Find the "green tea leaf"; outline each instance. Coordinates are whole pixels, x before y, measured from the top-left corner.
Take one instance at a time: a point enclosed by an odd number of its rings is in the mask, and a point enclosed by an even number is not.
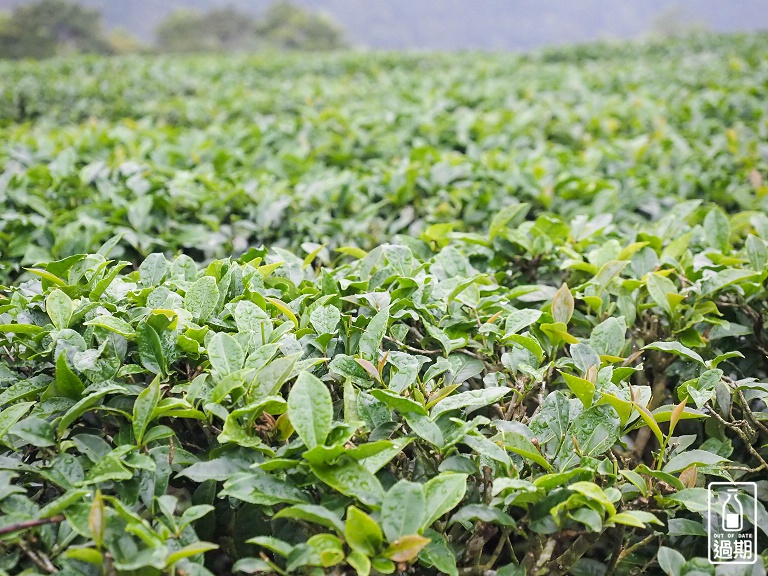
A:
[[[331,305],[326,306],[320,306],[313,311],[310,316],[310,322],[318,334],[332,334],[336,332],[336,328],[340,320],[341,316],[339,309]]]
[[[670,316],[672,313],[672,308],[667,294],[678,294],[677,289],[672,281],[659,274],[653,273],[648,276],[647,287],[649,294],[654,302],[665,312]]]
[[[207,346],[208,356],[212,366],[220,377],[226,376],[235,372],[241,369],[245,359],[245,355],[242,348],[236,339],[228,333],[220,332],[213,336]]]
[[[568,490],[576,491],[588,498],[600,504],[610,515],[614,515],[616,512],[615,507],[603,490],[598,486],[591,482],[576,482],[568,485]]]
[[[9,407],[0,412],[0,440],[1,442],[8,432],[27,412],[35,404],[31,402],[22,402]]]
[[[424,493],[426,505],[426,517],[422,524],[422,528],[428,528],[439,518],[457,506],[463,500],[467,487],[467,475],[454,473],[443,473],[427,481],[424,486]]]
[[[354,506],[350,506],[347,510],[347,516],[344,531],[345,540],[352,549],[367,556],[375,556],[379,551],[383,544],[383,534],[377,523],[369,516]]]
[[[678,551],[668,547],[660,546],[658,552],[658,560],[659,566],[667,576],[680,576],[682,572],[682,568],[686,561],[684,556]]]
[[[299,357],[298,353],[293,355],[276,359],[269,362],[256,372],[250,384],[249,391],[250,399],[255,400],[262,399],[277,394],[282,386],[289,378]]]
[[[402,563],[412,561],[431,540],[419,535],[414,534],[402,537],[391,543],[382,554],[385,557],[394,562]]]
[[[491,241],[503,231],[507,224],[523,216],[529,210],[530,206],[524,203],[520,203],[507,206],[495,214],[491,220],[489,230],[489,237]]]
[[[307,372],[302,372],[292,387],[288,397],[288,415],[297,433],[308,448],[313,448],[324,443],[330,431],[333,417],[332,399],[327,387],[318,378]]]
[[[66,354],[60,354],[56,361],[56,368],[55,372],[56,378],[56,388],[61,395],[77,400],[81,398],[85,387],[81,380],[69,367]]]
[[[474,390],[450,396],[440,401],[432,409],[431,416],[434,420],[439,414],[452,410],[469,407],[474,408],[478,408],[492,404],[498,401],[510,392],[509,388],[495,387],[479,390]]]
[[[214,550],[219,549],[218,545],[208,542],[194,542],[169,555],[165,565],[169,566],[173,566],[183,559]]]
[[[624,346],[627,327],[623,317],[618,318],[610,318],[599,324],[592,332],[590,336],[590,344],[597,353],[602,356],[619,356]]]
[[[412,399],[404,397],[389,390],[371,390],[371,395],[387,405],[390,409],[398,411],[401,414],[407,414],[412,413],[427,416],[427,411],[425,407]]]
[[[201,321],[205,321],[209,319],[215,310],[220,296],[217,284],[216,279],[211,276],[203,276],[193,283],[187,290],[184,299],[184,307],[192,313],[197,318]]]
[[[141,281],[144,286],[156,286],[160,284],[165,277],[169,270],[170,265],[162,253],[152,253],[143,261],[139,267],[139,273]]]
[[[341,457],[336,464],[310,464],[311,469],[320,480],[342,494],[355,498],[366,505],[373,506],[379,505],[383,498],[384,493],[379,480],[370,472],[354,459]]]
[[[573,315],[574,309],[574,299],[567,285],[564,283],[554,296],[551,307],[552,309],[552,315],[556,323],[562,323],[567,325],[570,321]]]
[[[432,530],[425,530],[423,535],[431,540],[424,548],[419,555],[419,559],[423,560],[432,565],[440,572],[452,576],[459,576],[455,554],[446,540],[441,534]]]
[[[355,570],[358,576],[369,576],[371,569],[371,562],[367,555],[357,550],[353,550],[346,558],[347,563]]]
[[[365,331],[360,338],[360,353],[363,359],[375,362],[378,360],[378,353],[382,339],[385,335],[389,319],[389,308],[382,308],[370,321]]]
[[[583,404],[585,408],[589,408],[592,404],[595,391],[595,386],[592,382],[582,378],[564,373],[561,374],[569,388]]]
[[[290,518],[304,521],[320,525],[329,528],[337,530],[340,534],[344,532],[344,525],[336,514],[328,509],[322,506],[307,504],[298,504],[296,505],[284,508],[275,514],[272,518]]]
[[[692,360],[701,364],[704,365],[704,361],[699,354],[677,342],[655,342],[645,346],[644,349],[657,350],[668,352],[687,359]]]
[[[715,207],[708,212],[704,220],[703,225],[706,238],[709,245],[723,252],[727,252],[729,246],[730,224],[727,216],[720,208]]]
[[[533,324],[542,316],[542,312],[538,310],[526,309],[512,311],[507,317],[505,327],[505,334],[514,334],[527,327]]]
[[[387,540],[391,542],[403,536],[416,534],[421,528],[426,511],[426,502],[424,490],[421,484],[400,479],[387,493],[382,504],[381,519],[382,527]]]
[[[692,465],[700,465],[704,466],[711,465],[715,465],[728,459],[722,456],[704,450],[694,449],[682,453],[675,456],[668,461],[663,468],[662,471],[669,473],[682,471]]]
[[[664,525],[653,513],[637,510],[630,510],[615,514],[608,518],[609,522],[631,526],[644,529],[646,524],[653,524]]]
[[[48,296],[45,301],[46,311],[54,326],[60,330],[68,328],[74,311],[74,304],[69,296],[59,289],[54,289]]]
[[[153,413],[159,402],[160,398],[160,384],[158,375],[138,396],[134,404],[132,424],[135,438],[138,445],[141,445],[144,434],[152,418]]]
[[[136,333],[133,329],[130,324],[119,318],[109,315],[103,315],[83,323],[87,326],[96,326],[128,338],[132,338],[136,336]]]
[[[164,354],[160,337],[154,328],[149,324],[142,322],[137,326],[138,340],[138,350],[141,363],[147,370],[154,374],[165,374],[167,371],[167,362]]]
[[[228,496],[257,506],[271,506],[281,504],[300,504],[307,503],[309,499],[307,495],[290,483],[256,469],[246,472],[233,475],[224,483],[224,490],[220,491],[219,496]]]

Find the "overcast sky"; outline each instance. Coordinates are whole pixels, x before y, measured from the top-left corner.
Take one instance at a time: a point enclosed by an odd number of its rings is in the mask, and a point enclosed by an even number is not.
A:
[[[392,49],[464,49],[517,50],[549,45],[604,39],[638,37],[663,27],[668,29],[683,28],[696,23],[711,30],[727,32],[768,29],[768,0],[448,0],[296,0],[299,4],[328,13],[345,28],[352,41],[359,46]],[[109,28],[123,27],[146,42],[151,42],[156,25],[172,11],[181,8],[205,9],[216,6],[232,5],[242,10],[257,13],[269,5],[270,0],[81,0],[82,4],[100,8]],[[31,0],[0,0],[0,8],[8,8]]]

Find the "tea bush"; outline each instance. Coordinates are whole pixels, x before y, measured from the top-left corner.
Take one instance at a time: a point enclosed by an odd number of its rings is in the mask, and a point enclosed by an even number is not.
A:
[[[525,56],[453,55],[351,55],[276,59],[73,59],[0,65],[6,83],[0,99],[3,120],[0,241],[6,286],[0,305],[0,574],[413,574],[492,575],[762,574],[766,563],[768,441],[766,309],[768,219],[766,205],[768,43],[758,35],[552,50]],[[746,522],[760,529],[756,564],[715,569],[707,560],[707,483],[714,480],[757,481],[758,501],[745,505]]]

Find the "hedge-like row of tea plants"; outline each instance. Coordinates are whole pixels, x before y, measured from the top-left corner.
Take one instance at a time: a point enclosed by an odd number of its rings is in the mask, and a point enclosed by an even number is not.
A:
[[[0,63],[0,163],[0,277],[6,285],[0,294],[0,574],[128,575],[291,574],[504,576],[757,575],[768,565],[768,457],[767,310],[768,37],[758,35],[552,50],[524,56],[456,55],[354,55],[257,59],[64,59],[41,63]],[[707,561],[707,483],[717,481],[757,481],[758,501],[745,502],[745,523],[759,528],[756,564],[716,568]]]

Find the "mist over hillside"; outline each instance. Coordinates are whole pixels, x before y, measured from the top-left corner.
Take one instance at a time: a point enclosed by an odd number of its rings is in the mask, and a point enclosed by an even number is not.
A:
[[[354,45],[388,49],[463,49],[518,50],[550,45],[613,38],[633,38],[653,31],[663,24],[666,28],[696,23],[710,30],[723,32],[744,31],[768,28],[768,11],[765,0],[742,0],[735,2],[708,0],[613,0],[582,0],[575,2],[564,0],[379,0],[295,0],[298,4],[330,15],[345,28]],[[172,11],[185,8],[202,10],[229,5],[255,14],[264,10],[272,0],[93,0],[81,0],[82,4],[100,9],[109,28],[121,27],[147,42],[151,42],[156,25]],[[8,9],[31,0],[0,0],[0,9]]]

